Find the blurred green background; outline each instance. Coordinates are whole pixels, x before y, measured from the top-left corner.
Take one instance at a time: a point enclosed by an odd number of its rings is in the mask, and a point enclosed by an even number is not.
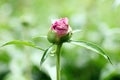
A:
[[[84,48],[71,45],[72,44],[66,44],[62,47],[61,56],[61,80],[120,80],[120,0],[0,0],[0,45],[1,45],[8,41],[15,40],[20,40],[31,41],[45,49],[51,44],[46,40],[44,39],[34,38],[36,37],[43,36],[47,35],[48,30],[51,25],[51,22],[55,19],[63,17],[68,17],[69,19],[69,23],[73,30],[79,29],[82,32],[74,33],[72,39],[75,40],[84,40],[93,42],[103,47],[110,57],[114,65],[113,67],[110,63],[109,63],[100,55],[96,54],[93,52]],[[7,46],[0,49],[0,80],[55,80],[55,56],[51,55],[49,56],[45,62],[40,71],[40,67],[39,65],[41,57],[43,53],[44,52],[32,48],[20,45],[9,45],[11,46]]]

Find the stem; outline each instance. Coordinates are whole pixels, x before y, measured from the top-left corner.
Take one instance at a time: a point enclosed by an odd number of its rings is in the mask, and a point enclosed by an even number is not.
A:
[[[62,44],[58,44],[57,46],[56,55],[56,73],[57,73],[56,77],[57,79],[55,80],[60,80],[60,51]]]

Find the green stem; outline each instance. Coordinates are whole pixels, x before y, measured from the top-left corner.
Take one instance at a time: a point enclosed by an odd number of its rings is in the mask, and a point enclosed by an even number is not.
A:
[[[57,73],[56,77],[57,79],[55,80],[60,80],[60,51],[62,44],[58,44],[57,46],[56,55],[56,73]]]

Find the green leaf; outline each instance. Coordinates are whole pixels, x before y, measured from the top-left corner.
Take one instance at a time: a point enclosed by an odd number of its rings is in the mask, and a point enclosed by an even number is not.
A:
[[[17,40],[13,40],[15,41],[10,41],[6,43],[1,46],[2,47],[9,45],[15,44],[16,46],[17,44],[29,46],[43,51],[45,50],[41,48],[42,47],[37,46],[34,44],[30,42]]]
[[[50,46],[50,47],[46,49],[42,56],[40,63],[40,67],[46,59],[49,54],[49,52],[50,54],[53,48],[53,45]]]
[[[49,47],[47,46],[52,44],[47,40],[47,36],[40,36],[38,37],[33,37],[30,41],[38,46],[42,46],[43,49],[47,49],[45,48]]]
[[[70,41],[70,43],[80,46],[84,47],[97,53],[101,55],[106,59],[112,64],[111,60],[110,60],[109,56],[107,56],[103,49],[97,45],[93,43],[84,41]]]

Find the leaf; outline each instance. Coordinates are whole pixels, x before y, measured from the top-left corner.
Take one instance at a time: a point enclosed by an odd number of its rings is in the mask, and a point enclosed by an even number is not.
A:
[[[107,56],[103,49],[97,45],[93,43],[84,41],[70,41],[70,43],[80,46],[84,47],[97,53],[101,55],[106,59],[112,64],[111,60],[110,60],[109,56]]]
[[[16,45],[19,44],[29,46],[43,51],[45,50],[41,48],[42,47],[37,46],[34,44],[30,42],[17,40],[13,40],[15,41],[10,41],[6,43],[1,46],[2,47],[9,45],[16,44]]]
[[[42,56],[40,63],[40,67],[46,59],[49,54],[49,52],[50,54],[53,47],[53,45],[50,46],[50,47],[46,49]]]
[[[45,49],[49,46],[47,45],[51,45],[52,44],[48,41],[47,36],[41,36],[37,37],[33,37],[30,41],[31,41],[38,46],[42,46],[43,49]]]

